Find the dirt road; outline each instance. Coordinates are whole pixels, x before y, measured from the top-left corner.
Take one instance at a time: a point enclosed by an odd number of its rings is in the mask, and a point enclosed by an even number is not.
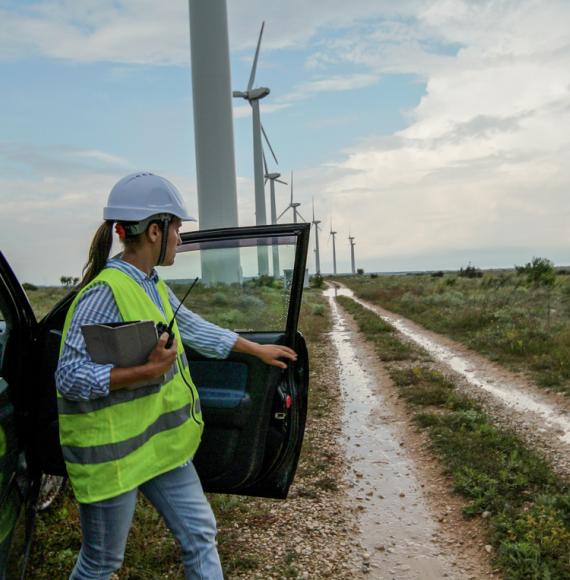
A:
[[[479,522],[465,520],[461,514],[461,501],[450,492],[448,482],[426,449],[426,439],[411,426],[405,405],[398,399],[396,389],[371,348],[356,329],[349,316],[337,306],[333,291],[327,291],[333,316],[332,342],[336,350],[340,387],[343,398],[343,429],[341,438],[350,468],[348,475],[349,494],[359,516],[360,533],[356,542],[361,552],[363,576],[381,579],[408,579],[477,578],[493,577],[482,531]]]
[[[479,400],[488,412],[502,425],[514,430],[532,447],[538,449],[547,456],[554,469],[563,476],[570,477],[570,401],[559,393],[549,392],[534,385],[525,376],[511,372],[464,346],[444,336],[431,332],[409,320],[356,297],[352,291],[344,286],[336,290],[341,295],[348,296],[364,307],[375,313],[397,329],[404,338],[424,348],[446,374],[453,374],[457,385],[471,396]]]

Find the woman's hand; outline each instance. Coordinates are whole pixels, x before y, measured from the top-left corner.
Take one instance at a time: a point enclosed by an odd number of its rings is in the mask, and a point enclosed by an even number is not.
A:
[[[297,353],[288,347],[279,345],[257,345],[255,356],[265,363],[269,365],[275,366],[283,369],[287,368],[287,364],[280,359],[284,358],[293,361],[297,360]]]
[[[147,365],[150,366],[153,378],[158,378],[165,374],[175,362],[177,354],[177,346],[176,339],[173,340],[173,343],[169,349],[165,348],[169,337],[168,333],[163,332],[160,337],[154,349],[150,354],[147,360]]]
[[[255,356],[265,363],[283,369],[287,368],[287,364],[279,359],[288,359],[292,361],[297,361],[297,355],[294,350],[288,347],[279,345],[263,345],[247,340],[242,337],[238,337],[232,350],[236,352],[241,352]]]

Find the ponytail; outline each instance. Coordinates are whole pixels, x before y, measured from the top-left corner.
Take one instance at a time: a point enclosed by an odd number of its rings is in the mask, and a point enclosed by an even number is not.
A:
[[[102,271],[105,266],[110,253],[113,239],[112,230],[113,221],[105,221],[97,230],[91,244],[88,261],[83,269],[83,277],[79,285],[79,289],[83,288],[87,285]]]

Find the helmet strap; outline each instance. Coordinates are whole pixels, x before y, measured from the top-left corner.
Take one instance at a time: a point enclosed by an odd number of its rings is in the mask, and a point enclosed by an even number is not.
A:
[[[157,263],[157,266],[159,266],[163,263],[166,253],[167,246],[169,233],[170,218],[163,218],[161,221],[162,231],[162,235],[160,253]]]

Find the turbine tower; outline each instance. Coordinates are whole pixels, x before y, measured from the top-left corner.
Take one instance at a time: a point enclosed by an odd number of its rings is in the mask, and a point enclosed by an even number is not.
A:
[[[333,272],[336,276],[337,273],[336,254],[336,252],[335,237],[337,233],[336,231],[333,231],[332,226],[332,219],[331,221],[331,228],[330,230],[329,241],[332,236],[333,257]]]
[[[314,198],[313,201],[313,212],[312,223],[315,229],[315,258],[316,274],[319,275],[321,274],[320,265],[319,238],[319,225],[321,222],[320,220],[316,220],[315,216],[314,205]]]
[[[199,225],[200,229],[238,226],[238,213],[231,90],[228,30],[226,0],[189,0],[192,86]],[[215,264],[202,255],[202,279],[206,284],[218,282],[231,283],[241,281],[240,255],[237,249],[229,249],[219,255]]]
[[[356,274],[355,260],[355,256],[354,251],[355,241],[354,243],[355,238],[349,234],[348,238],[350,243],[351,254],[351,258],[352,274]]]
[[[297,208],[301,205],[299,202],[294,202],[293,197],[293,173],[291,170],[291,180],[290,189],[291,195],[289,204],[281,214],[277,218],[277,222],[289,209],[293,209],[294,223],[298,223],[298,217],[300,217],[303,222],[307,222],[300,213]]]

